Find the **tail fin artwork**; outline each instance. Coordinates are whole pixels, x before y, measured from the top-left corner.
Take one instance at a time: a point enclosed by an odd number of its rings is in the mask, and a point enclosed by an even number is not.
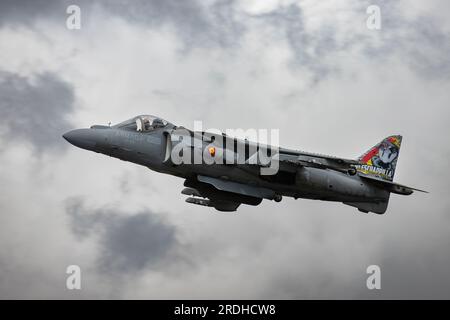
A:
[[[358,158],[359,164],[355,166],[360,177],[367,181],[386,191],[385,197],[375,202],[343,202],[346,204],[357,208],[363,212],[373,212],[379,214],[384,214],[388,205],[390,193],[405,195],[411,195],[414,191],[427,192],[426,191],[410,187],[393,182],[395,171],[400,149],[402,138],[400,135],[394,135],[386,138]]]
[[[384,139],[359,157],[358,160],[361,164],[355,165],[359,175],[368,179],[377,184],[383,189],[387,191],[384,198],[374,203],[367,202],[351,203],[345,201],[345,204],[356,207],[359,210],[363,212],[373,212],[379,214],[384,214],[387,209],[389,200],[390,193],[394,188],[390,185],[386,186],[385,183],[392,183],[399,154],[402,138],[400,135],[393,135]]]
[[[394,135],[386,138],[358,158],[361,164],[356,166],[357,169],[361,174],[388,181],[393,181],[397,161],[399,154],[402,138],[400,135]]]

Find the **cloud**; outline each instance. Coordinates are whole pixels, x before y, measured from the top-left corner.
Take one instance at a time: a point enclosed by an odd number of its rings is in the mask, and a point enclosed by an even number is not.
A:
[[[145,269],[161,268],[167,261],[173,251],[179,245],[176,235],[176,227],[164,220],[158,215],[147,209],[137,213],[129,214],[112,209],[105,208],[90,210],[86,208],[83,201],[79,199],[70,199],[67,203],[66,211],[70,218],[72,230],[79,238],[83,239],[93,234],[99,237],[100,250],[99,267],[100,272],[127,273],[141,271]]]
[[[381,1],[376,4],[381,8],[382,30],[369,30],[366,25],[367,16],[366,11],[368,6],[374,4],[369,1],[352,1],[344,3],[338,3],[334,1],[306,2],[288,2],[284,5],[273,6],[269,11],[255,14],[251,14],[251,18],[261,22],[257,25],[271,28],[271,38],[277,38],[284,37],[292,52],[290,67],[294,70],[308,71],[311,75],[311,83],[315,84],[333,74],[343,73],[343,65],[340,58],[347,55],[358,56],[383,63],[400,56],[408,62],[409,66],[421,76],[439,79],[449,77],[450,66],[446,53],[450,51],[450,31],[442,28],[442,24],[435,21],[433,11],[423,11],[419,14],[411,15],[404,9],[411,4],[395,1]]]
[[[132,24],[137,24],[156,29],[162,29],[168,27],[175,31],[183,42],[185,50],[195,47],[212,47],[216,46],[225,47],[236,45],[238,39],[242,33],[244,28],[237,18],[233,5],[234,1],[215,0],[209,4],[194,0],[179,1],[175,0],[160,1],[156,0],[137,0],[133,1],[109,0],[88,1],[83,0],[75,2],[81,8],[82,27],[96,29],[98,25],[99,16],[116,17],[124,20]],[[74,3],[69,0],[58,1],[50,0],[43,0],[33,1],[25,0],[13,1],[7,0],[0,3],[0,24],[26,25],[31,27],[40,21],[50,21],[64,29],[67,17],[66,8]]]
[[[11,0],[4,0],[0,2],[0,26],[7,24],[17,25],[18,24],[33,25],[37,19],[45,19],[43,20],[57,18],[57,12],[65,13],[65,9],[64,2],[56,0],[21,0],[17,1]]]
[[[233,1],[168,1],[112,1],[78,2],[82,10],[82,30],[65,30],[65,7],[51,2],[0,2],[0,71],[0,106],[2,147],[0,173],[0,242],[0,296],[16,298],[248,298],[386,298],[425,297],[448,298],[450,284],[444,279],[450,258],[448,219],[450,185],[446,161],[450,153],[445,137],[449,137],[448,114],[450,95],[447,61],[449,24],[439,2],[424,2],[415,8],[410,1],[381,2],[383,30],[371,31],[365,27],[367,1],[287,1],[259,5]],[[405,136],[395,179],[402,183],[430,190],[430,194],[414,194],[409,197],[392,196],[386,216],[365,215],[339,203],[285,199],[280,205],[266,200],[258,207],[241,206],[237,214],[220,214],[207,208],[186,204],[180,195],[183,180],[151,171],[146,168],[72,147],[61,138],[61,132],[97,123],[118,122],[144,112],[159,115],[179,125],[191,127],[194,120],[204,120],[205,128],[280,128],[280,142],[283,146],[353,158],[387,135],[401,132]],[[82,267],[83,288],[81,293],[65,290],[65,268],[72,263]],[[365,286],[367,265],[380,264],[382,275],[382,292],[369,292]],[[29,145],[46,155],[37,160]]]
[[[439,18],[439,11],[448,4],[439,3],[439,1],[429,2],[428,6],[420,7],[404,1],[380,1],[378,4],[381,10],[382,24],[381,30],[373,32],[368,32],[368,35],[371,33],[376,37],[368,37],[360,39],[365,41],[365,46],[363,52],[374,59],[379,59],[382,61],[394,57],[399,56],[406,61],[411,69],[428,80],[437,79],[450,79],[450,64],[446,53],[450,51],[450,32],[449,28],[444,26],[442,22]],[[374,39],[378,41],[369,41]]]
[[[208,7],[195,0],[181,1],[172,0],[164,1],[153,0],[151,1],[134,1],[130,4],[119,1],[106,1],[102,2],[102,7],[117,16],[122,18],[131,23],[137,23],[156,28],[160,28],[167,25],[173,28],[181,37],[186,45],[190,47],[195,46],[210,46],[211,44],[228,45],[233,39],[227,35],[233,31],[235,23],[227,10],[210,11]],[[219,5],[226,9],[229,2],[221,1],[213,5],[212,8]]]
[[[67,83],[59,78],[56,74],[50,73],[44,73],[36,75],[32,77],[26,77],[8,72],[0,72],[0,115],[3,125],[1,128],[0,133],[6,144],[12,141],[31,142],[36,151],[41,152],[57,148],[59,149],[66,146],[61,139],[61,135],[69,129],[71,125],[68,119],[68,115],[74,111],[74,97],[73,88]]]

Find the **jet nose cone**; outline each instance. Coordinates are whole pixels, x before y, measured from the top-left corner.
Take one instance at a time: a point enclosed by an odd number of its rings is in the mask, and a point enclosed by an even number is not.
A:
[[[70,132],[71,131],[67,132],[61,136],[67,141],[70,142]]]
[[[80,148],[91,150],[95,147],[96,143],[95,138],[95,134],[90,130],[92,129],[77,129],[65,133],[62,137],[70,143]]]

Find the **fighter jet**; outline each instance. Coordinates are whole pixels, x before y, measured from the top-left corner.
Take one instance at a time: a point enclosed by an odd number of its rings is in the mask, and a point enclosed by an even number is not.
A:
[[[72,130],[62,135],[66,140],[77,147],[103,154],[147,167],[155,171],[176,176],[184,179],[184,188],[181,193],[188,196],[186,202],[197,205],[212,207],[220,211],[236,211],[241,204],[257,206],[265,199],[280,202],[284,196],[288,197],[340,202],[353,207],[364,213],[384,214],[387,210],[390,194],[411,195],[414,191],[427,192],[393,182],[397,162],[402,139],[401,135],[394,135],[387,137],[356,159],[347,159],[266,145],[245,139],[239,139],[225,134],[191,130],[173,124],[161,118],[149,115],[140,115],[115,125],[94,125],[89,128]]]

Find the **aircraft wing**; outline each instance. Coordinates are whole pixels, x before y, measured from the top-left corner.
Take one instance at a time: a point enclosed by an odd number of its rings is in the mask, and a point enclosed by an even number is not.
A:
[[[186,199],[186,202],[194,204],[212,207],[220,211],[234,211],[242,204],[252,205],[255,206],[260,204],[263,198],[271,199],[275,196],[275,192],[272,190],[225,180],[212,177],[199,175],[196,179],[187,179],[184,184],[186,188],[182,190],[182,194],[192,196]]]
[[[255,143],[250,141],[243,141],[234,138],[236,143],[244,144],[246,148],[250,146],[254,148],[255,152],[260,147],[266,149],[274,149],[278,151],[272,158],[279,161],[280,169],[292,172],[296,171],[298,167],[312,167],[324,169],[329,169],[349,173],[352,175],[356,174],[357,170],[354,166],[362,163],[357,160],[341,158],[333,156],[312,153],[284,148],[275,148],[268,145],[255,145]],[[245,160],[245,165],[250,165],[250,167],[255,167],[267,166],[258,161],[258,151]],[[211,133],[205,132],[195,132],[192,134],[200,139],[208,138],[207,139],[211,138]],[[233,152],[227,151],[233,159],[237,155]],[[223,137],[229,137],[225,134],[222,134]]]

